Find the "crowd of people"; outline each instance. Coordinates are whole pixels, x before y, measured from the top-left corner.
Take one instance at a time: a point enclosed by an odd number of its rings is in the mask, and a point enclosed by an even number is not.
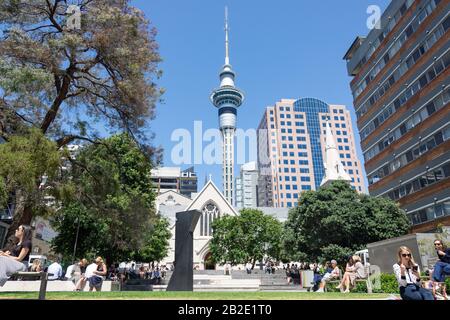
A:
[[[438,260],[432,269],[427,270],[426,274],[430,280],[425,280],[421,273],[419,265],[415,261],[412,252],[408,247],[402,246],[398,249],[397,262],[393,266],[393,271],[396,277],[398,284],[401,298],[404,300],[436,300],[438,295],[447,300],[445,277],[450,275],[450,248],[447,248],[440,239],[435,239],[434,244]],[[358,255],[354,255],[349,257],[342,276],[336,260],[332,260],[323,266],[319,264],[296,263],[288,264],[284,267],[288,284],[301,284],[301,270],[309,270],[313,272],[313,291],[318,292],[323,292],[327,283],[334,280],[339,282],[336,288],[341,290],[341,292],[348,293],[354,287],[357,279],[365,279],[369,276]]]
[[[155,284],[160,284],[169,268],[158,263],[144,264],[139,265],[134,262],[123,263],[112,265],[108,269],[104,260],[99,256],[93,260],[91,264],[84,258],[67,268],[65,275],[63,275],[63,269],[57,257],[52,257],[52,262],[48,267],[41,265],[41,260],[37,259],[33,260],[31,265],[28,264],[31,249],[32,228],[26,225],[21,225],[15,230],[16,244],[8,249],[0,250],[0,286],[3,286],[10,277],[17,272],[24,271],[38,272],[45,271],[49,274],[48,280],[61,280],[72,281],[76,291],[83,291],[86,285],[89,284],[89,291],[100,291],[104,280],[120,281],[122,283],[129,279],[140,279],[151,280]],[[419,265],[415,262],[412,252],[408,247],[402,246],[398,249],[397,262],[392,267],[397,280],[401,298],[405,300],[436,300],[436,292],[440,291],[446,299],[445,277],[450,275],[450,251],[440,239],[435,239],[434,244],[438,260],[433,269],[427,271],[431,280],[423,281]],[[328,282],[335,280],[340,281],[336,288],[347,294],[355,285],[356,280],[367,278],[366,270],[358,255],[349,256],[342,276],[336,260],[332,260],[323,264],[292,263],[283,266],[288,284],[301,284],[301,270],[310,270],[314,273],[313,282],[313,290],[317,292],[323,292]],[[278,267],[269,259],[264,266],[265,273],[272,274]],[[253,265],[249,262],[244,266],[249,275],[252,271]],[[231,270],[230,265],[223,270],[229,274]]]

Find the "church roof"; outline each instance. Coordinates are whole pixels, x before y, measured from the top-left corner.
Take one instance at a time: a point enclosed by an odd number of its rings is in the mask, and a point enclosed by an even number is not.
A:
[[[212,181],[213,180],[209,180],[186,209],[186,211],[190,210],[195,209],[196,206],[201,207],[209,200],[214,201],[220,208],[221,212],[231,214],[238,215],[238,213],[231,204],[230,204]],[[209,196],[207,200],[204,195],[209,191],[217,195],[217,198]],[[199,202],[202,202],[200,206],[198,206]],[[224,204],[226,208],[223,207]]]

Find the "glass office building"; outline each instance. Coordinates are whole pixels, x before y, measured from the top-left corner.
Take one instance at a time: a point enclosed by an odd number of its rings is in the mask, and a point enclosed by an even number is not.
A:
[[[258,190],[258,202],[260,206],[271,207],[295,207],[302,191],[318,189],[324,176],[325,135],[326,121],[330,123],[343,166],[352,179],[351,186],[360,193],[366,191],[361,164],[357,157],[350,113],[346,107],[341,105],[330,105],[320,100],[312,98],[304,98],[299,100],[283,99],[272,106],[266,108],[258,129],[258,167],[259,171]]]

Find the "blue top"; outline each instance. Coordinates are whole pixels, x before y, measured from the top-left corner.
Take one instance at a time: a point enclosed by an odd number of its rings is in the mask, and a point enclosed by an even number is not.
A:
[[[440,256],[438,255],[440,260],[443,262],[448,263],[450,263],[450,248],[448,248],[444,251],[445,253],[445,255],[444,256]]]

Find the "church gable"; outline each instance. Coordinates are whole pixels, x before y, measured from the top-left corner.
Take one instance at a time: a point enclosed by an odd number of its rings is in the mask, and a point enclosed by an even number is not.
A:
[[[157,201],[156,201],[158,205],[171,206],[180,206],[184,208],[190,205],[192,201],[192,200],[172,190],[170,190],[161,194],[157,197]]]
[[[207,203],[214,203],[221,215],[227,214],[230,215],[235,215],[239,214],[236,211],[223,196],[222,194],[214,184],[211,180],[210,180],[201,191],[188,207],[186,210],[192,210],[196,209],[202,211]]]

